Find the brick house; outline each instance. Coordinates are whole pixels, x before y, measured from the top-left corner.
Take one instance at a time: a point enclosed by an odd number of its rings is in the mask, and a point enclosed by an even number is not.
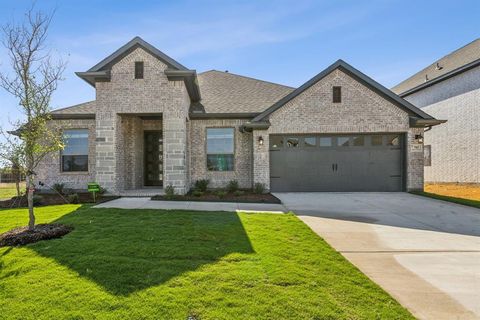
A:
[[[425,167],[425,181],[430,182],[480,183],[480,38],[476,40],[441,58],[397,85],[392,90],[411,103],[436,117],[449,120],[446,124],[432,129],[425,133],[426,156]]]
[[[67,146],[64,150],[47,158],[37,171],[38,179],[48,185],[61,182],[74,189],[85,189],[88,182],[95,181],[112,193],[121,195],[158,193],[158,189],[171,184],[178,193],[187,193],[197,179],[210,179],[212,188],[222,188],[231,180],[237,180],[241,188],[250,188],[256,183],[263,183],[268,191],[396,191],[423,189],[423,129],[441,123],[341,60],[336,62],[298,88],[294,88],[215,70],[201,73],[188,69],[141,39],[137,37],[87,71],[76,74],[96,89],[96,101],[52,111],[52,123],[63,129]]]

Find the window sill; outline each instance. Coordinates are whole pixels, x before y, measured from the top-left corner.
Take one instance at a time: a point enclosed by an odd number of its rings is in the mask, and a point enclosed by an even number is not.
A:
[[[60,171],[60,175],[88,175],[91,173],[88,171],[82,171],[68,172],[64,172]]]

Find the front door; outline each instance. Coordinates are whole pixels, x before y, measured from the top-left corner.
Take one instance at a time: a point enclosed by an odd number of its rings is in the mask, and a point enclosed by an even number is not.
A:
[[[163,140],[161,131],[144,131],[144,180],[145,186],[163,186]]]

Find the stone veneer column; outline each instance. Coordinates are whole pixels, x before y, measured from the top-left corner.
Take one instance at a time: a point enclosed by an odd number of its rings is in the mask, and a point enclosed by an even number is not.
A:
[[[175,112],[169,112],[164,114],[163,119],[163,132],[164,154],[164,188],[169,185],[171,185],[175,188],[175,192],[179,194],[184,194],[188,191],[187,178],[186,149],[187,130],[186,125],[186,119],[181,114],[175,114]]]
[[[266,190],[270,190],[270,186],[269,147],[269,136],[267,130],[254,130],[252,135],[253,141],[253,183],[263,183]],[[261,135],[263,138],[263,145],[259,144],[258,140]]]
[[[117,175],[117,153],[116,142],[117,128],[119,128],[120,122],[120,116],[111,112],[99,112],[96,116],[96,181],[110,193],[118,194]]]
[[[423,136],[424,132],[424,128],[410,128],[407,134],[407,142],[405,151],[407,155],[407,191],[423,191],[424,187],[424,161],[423,144],[418,143],[415,139],[415,135],[421,134]]]

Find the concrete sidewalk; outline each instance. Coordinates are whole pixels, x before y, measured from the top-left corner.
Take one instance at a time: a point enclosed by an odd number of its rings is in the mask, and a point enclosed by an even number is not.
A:
[[[288,212],[284,206],[280,204],[241,203],[223,202],[207,202],[185,201],[162,201],[152,200],[147,197],[124,197],[110,201],[94,206],[94,208],[110,208],[133,209],[148,209],[179,210],[213,211],[226,211],[259,212],[282,213]]]

